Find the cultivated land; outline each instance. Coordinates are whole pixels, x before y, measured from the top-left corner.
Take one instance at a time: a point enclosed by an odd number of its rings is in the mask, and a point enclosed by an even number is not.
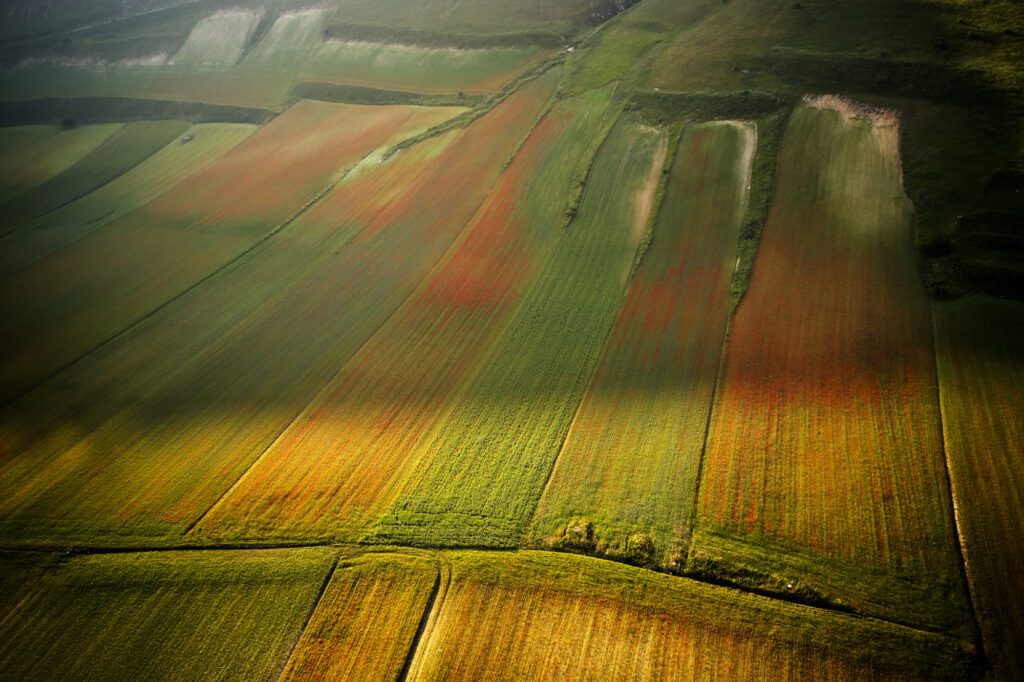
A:
[[[424,0],[11,0],[0,9],[0,415],[0,679],[1016,679],[1024,645],[1021,561],[1024,374],[1024,286],[1024,11],[1015,0]]]
[[[1024,598],[1018,588],[1024,578],[1020,539],[1024,533],[1021,510],[1024,505],[1024,476],[1020,465],[1024,452],[1024,423],[1021,419],[1021,409],[1024,404],[1024,368],[1020,362],[1024,351],[1024,307],[1019,303],[973,296],[960,301],[935,305],[937,351],[945,442],[969,578],[985,642],[997,675],[1010,680],[1024,664],[1021,648],[1011,644],[1024,638]]]
[[[729,292],[755,141],[754,128],[730,123],[688,127],[681,137],[656,223],[600,362],[589,385],[535,515],[534,532],[558,544],[641,560],[678,561],[688,541],[695,485],[728,312]]]
[[[691,568],[765,589],[805,593],[810,597],[913,624],[948,629],[962,626],[968,618],[944,465],[928,302],[918,281],[911,248],[909,207],[901,192],[895,123],[883,117],[854,120],[839,101],[835,110],[823,103],[805,104],[792,114],[780,152],[777,184],[748,290],[731,325],[703,463],[695,534],[688,561]]]

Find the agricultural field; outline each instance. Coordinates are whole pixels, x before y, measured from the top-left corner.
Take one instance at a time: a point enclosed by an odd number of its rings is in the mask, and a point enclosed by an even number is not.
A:
[[[192,173],[198,173],[254,132],[255,126],[243,124],[199,124],[190,127],[180,136],[134,167],[79,199],[21,225],[0,238],[0,277],[6,276],[82,238],[156,198]]]
[[[427,457],[413,471],[391,510],[380,522],[375,534],[380,541],[431,545],[514,546],[531,513],[560,448],[608,330],[620,304],[643,231],[636,227],[645,223],[652,202],[643,195],[656,189],[649,176],[661,169],[666,149],[663,133],[623,118],[616,124],[595,160],[577,216],[566,228],[487,355],[426,440]]]
[[[539,552],[494,553],[464,552],[450,556],[450,578],[440,594],[411,667],[409,679],[480,679],[499,671],[507,679],[754,679],[891,680],[956,678],[965,675],[969,659],[956,641],[869,619],[860,619],[658,574],[595,559]]]
[[[10,0],[0,7],[0,338],[0,679],[681,680],[1014,680],[1024,666],[1022,429],[1024,405],[1024,13],[1016,0]]]
[[[685,555],[697,475],[727,319],[729,291],[756,137],[752,127],[732,124],[706,124],[687,127],[682,134],[656,223],[624,303],[534,516],[534,533],[558,544],[577,545],[604,553],[666,563]]]
[[[9,504],[3,526],[81,538],[92,537],[109,544],[126,535],[157,538],[188,528],[221,495],[293,416],[289,403],[303,404],[303,394],[314,392],[375,326],[353,328],[352,317],[339,315],[336,299],[310,294],[361,285],[372,292],[375,280],[360,277],[374,262],[359,263],[354,254],[340,259],[327,252],[320,259],[310,259],[310,248],[284,240],[281,246],[264,234],[265,242],[217,273],[191,284],[189,294],[178,297],[72,368],[74,391],[60,380],[43,385],[13,406],[4,418],[7,439],[25,440],[28,468],[9,466],[3,478]],[[412,108],[381,112],[368,107],[358,108],[361,122],[341,106],[352,122],[351,133],[369,141],[399,129],[418,113]],[[35,439],[40,422],[60,423],[70,418],[82,425],[79,436]],[[216,409],[208,419],[161,419],[200,397]],[[300,330],[333,352],[313,355],[291,335]],[[143,461],[159,485],[137,487]],[[92,457],[112,450],[117,453],[100,470],[91,466]],[[336,154],[347,149],[329,140],[317,152]],[[41,487],[38,466],[47,458],[50,462]],[[312,164],[309,156],[293,150],[296,163]],[[134,501],[126,506],[117,496],[131,490]],[[153,419],[162,423],[159,429],[138,428]],[[255,139],[251,138],[227,156],[235,156]],[[400,262],[414,274],[412,257]],[[381,295],[401,296],[401,292],[386,288]],[[201,224],[183,228],[203,234]],[[419,257],[432,265],[425,247]],[[233,223],[224,220],[217,229],[229,229]],[[290,224],[286,230],[302,230],[302,225]],[[383,300],[377,314],[387,316]],[[254,200],[245,211],[260,208]],[[210,168],[225,165],[227,157]]]
[[[429,556],[412,556],[397,554],[366,554],[339,562],[281,677],[285,680],[332,679],[388,680],[399,678],[414,647],[421,622],[432,605],[440,585],[440,562]]]
[[[1024,310],[1020,303],[980,297],[935,305],[936,340],[945,444],[967,570],[985,641],[997,678],[1011,679],[1024,663],[1021,648],[1013,644],[1024,639],[1024,600],[1018,587],[1023,580],[1020,538],[1024,533],[1020,510],[1024,507],[1024,483],[1020,466],[1024,441],[1024,422],[1020,419],[1024,398],[1024,347]]]
[[[289,654],[335,563],[335,551],[328,549],[301,549],[280,551],[204,552],[201,558],[175,552],[100,555],[72,558],[39,579],[25,598],[1,621],[0,665],[8,676],[20,679],[61,679],[168,678],[210,679],[236,675],[239,679],[269,679],[275,676]]]
[[[18,324],[18,333],[4,338],[3,383],[0,398],[6,401],[26,391],[66,364],[107,341],[259,243],[300,212],[338,179],[338,174],[361,159],[406,122],[413,111],[302,102],[201,172],[186,178],[172,190],[79,241],[0,282],[0,303]]]
[[[909,205],[901,192],[895,119],[884,113],[859,118],[848,102],[826,99],[805,103],[792,114],[780,153],[777,186],[759,247],[750,285],[730,327],[723,368],[707,438],[690,567],[766,589],[805,591],[814,598],[919,625],[956,629],[967,620],[967,603],[958,560],[942,447],[928,301],[917,278],[911,246]]]
[[[4,204],[0,228],[5,234],[23,224],[75,200],[111,181],[143,161],[186,130],[188,126],[184,121],[140,121],[124,125],[115,131],[74,164]]]
[[[549,228],[560,222],[575,166],[607,109],[607,91],[554,108],[533,129],[507,169],[451,248],[395,314],[367,341],[221,503],[210,512],[194,533],[228,537],[323,537],[356,539],[394,502],[406,476],[424,455],[426,440],[445,412],[445,407],[473,377],[473,370],[503,329],[558,236]],[[312,458],[314,452],[335,452],[334,458]],[[544,163],[555,158],[564,163]]]
[[[122,124],[101,124],[74,128],[70,130],[60,130],[52,126],[37,125],[0,128],[0,142],[4,150],[5,164],[0,175],[0,206],[72,166],[116,132]]]

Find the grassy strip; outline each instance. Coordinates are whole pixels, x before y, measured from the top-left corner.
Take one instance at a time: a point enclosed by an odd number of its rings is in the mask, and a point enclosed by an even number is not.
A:
[[[592,172],[599,153],[611,134],[612,130],[621,117],[623,108],[615,102],[615,89],[613,86],[612,95],[612,106],[605,111],[602,124],[596,135],[592,138],[589,147],[577,163],[575,173],[575,178],[570,188],[567,203],[562,222],[562,230],[568,229],[579,213],[581,201],[587,187],[588,180]]]
[[[754,156],[747,205],[739,240],[736,268],[732,282],[730,296],[730,315],[734,315],[749,285],[763,228],[767,221],[774,191],[779,160],[779,150],[789,117],[789,111],[781,111],[755,120],[757,132],[757,146]]]
[[[398,44],[429,48],[440,47],[467,49],[476,49],[522,47],[556,48],[565,44],[565,39],[561,36],[543,31],[479,34],[429,31],[415,29],[347,23],[332,22],[324,29],[324,37],[328,39]]]
[[[484,96],[459,93],[428,94],[415,92],[380,89],[353,85],[308,81],[300,81],[292,88],[292,96],[300,98],[345,103],[377,105],[398,104],[425,106],[447,106],[480,107],[489,99]]]
[[[33,123],[47,123],[69,125],[92,123],[172,119],[184,120],[195,123],[231,122],[238,123],[264,124],[276,116],[277,112],[271,110],[194,102],[159,100],[125,97],[73,97],[69,98],[50,98],[0,102],[0,125],[5,126],[23,125]]]
[[[723,92],[676,92],[643,90],[630,95],[626,108],[653,125],[663,125],[682,120],[696,122],[718,120],[757,120],[776,114],[787,106],[788,99],[771,92],[757,91]]]

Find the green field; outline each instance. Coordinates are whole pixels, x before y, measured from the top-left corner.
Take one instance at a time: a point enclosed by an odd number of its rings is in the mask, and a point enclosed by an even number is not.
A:
[[[1015,0],[10,0],[0,4],[0,639],[0,679],[705,680],[1014,680],[1024,665],[1022,430],[1024,410],[1024,8]]]
[[[200,124],[184,130],[180,137],[171,141],[144,161],[74,202],[47,213],[34,220],[21,223],[19,227],[0,239],[0,276],[6,276],[82,238],[156,198],[190,175],[201,171],[222,155],[240,143],[254,131],[254,126],[242,124]],[[188,143],[182,143],[185,137],[191,138]]]
[[[273,679],[288,656],[331,571],[335,553],[330,550],[306,549],[289,551],[205,552],[198,558],[186,553],[115,554],[72,558],[37,581],[29,594],[0,623],[0,664],[7,675],[22,679],[204,678]]]
[[[727,320],[729,289],[756,137],[753,128],[732,124],[689,126],[682,134],[656,223],[615,325],[536,511],[532,530],[538,539],[560,546],[667,565],[685,556],[697,474]]]

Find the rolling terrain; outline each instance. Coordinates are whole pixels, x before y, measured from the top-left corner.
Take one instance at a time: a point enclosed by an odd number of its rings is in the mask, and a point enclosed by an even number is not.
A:
[[[7,679],[492,679],[1015,680],[1021,668],[1024,424],[1024,11],[1015,0],[425,0],[10,0],[0,7],[0,311],[0,677]]]

